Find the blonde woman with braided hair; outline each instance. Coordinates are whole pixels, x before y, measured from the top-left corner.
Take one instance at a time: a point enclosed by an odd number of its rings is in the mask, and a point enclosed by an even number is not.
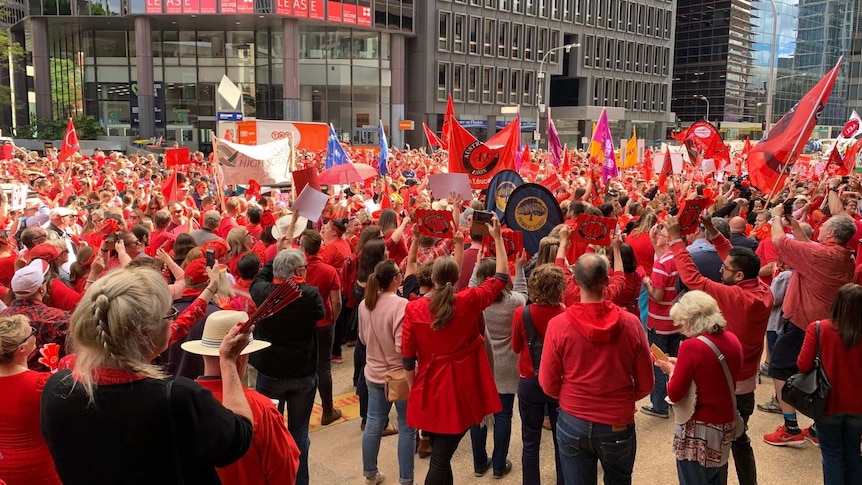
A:
[[[242,457],[252,440],[252,414],[243,392],[236,360],[249,341],[249,330],[242,334],[239,326],[232,328],[219,347],[223,388],[223,405],[196,382],[180,377],[170,380],[161,369],[150,362],[167,348],[171,332],[171,321],[176,318],[167,284],[159,273],[149,268],[117,269],[95,282],[83,296],[70,321],[70,339],[76,354],[74,370],[61,371],[51,377],[45,385],[41,403],[41,428],[63,484],[111,483],[122,477],[123,483],[220,483],[215,468],[229,464]]]

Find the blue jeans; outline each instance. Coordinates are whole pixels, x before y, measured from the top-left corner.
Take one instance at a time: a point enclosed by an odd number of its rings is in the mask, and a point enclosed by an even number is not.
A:
[[[536,485],[541,483],[540,472],[539,452],[541,445],[541,437],[546,408],[552,425],[551,431],[554,445],[554,455],[556,475],[556,485],[564,484],[556,434],[556,427],[558,416],[558,402],[544,393],[536,379],[523,378],[519,380],[518,395],[519,411],[522,424],[522,485]]]
[[[502,473],[505,469],[510,442],[514,401],[515,394],[499,394],[503,409],[494,415],[493,437],[494,445],[491,462],[494,472]],[[470,429],[474,466],[475,471],[486,468],[488,461],[488,455],[486,449],[486,444],[488,428],[478,425],[473,425]]]
[[[369,398],[367,423],[362,438],[363,476],[372,477],[378,472],[377,461],[383,431],[388,421],[388,417],[392,404],[386,400],[383,384],[367,382],[368,394]],[[416,430],[407,426],[407,400],[395,402],[398,421],[398,445],[397,449],[399,466],[399,483],[412,484],[414,479],[414,458],[416,443]]]
[[[653,366],[655,380],[654,387],[650,395],[651,404],[653,409],[658,413],[665,414],[669,414],[669,405],[666,401],[668,376],[657,366]],[[685,338],[682,333],[664,335],[656,333],[654,329],[648,330],[648,339],[650,344],[655,344],[664,352],[670,356],[676,357],[681,343]]]
[[[721,467],[705,467],[696,461],[682,460],[676,460],[677,468],[680,485],[722,485],[726,483],[726,477],[728,465],[726,464]]]
[[[771,356],[776,340],[777,342],[778,335],[778,331],[767,331],[766,335],[767,347],[769,353]]]
[[[862,436],[862,418],[843,415],[835,415],[816,422],[816,429],[822,455],[822,464],[824,480],[824,485],[837,485],[862,484],[862,458],[860,458],[860,436]]]
[[[633,468],[636,454],[637,442],[634,424],[623,426],[613,426],[585,421],[571,415],[560,409],[557,422],[557,439],[564,478],[567,485],[594,485],[598,484],[597,463],[600,462],[604,471],[604,485],[631,485]]]
[[[288,412],[288,430],[295,441],[301,453],[296,483],[298,485],[308,485],[309,481],[308,460],[310,443],[309,434],[310,417],[312,412],[317,386],[317,375],[297,378],[272,378],[259,372],[255,390],[268,397],[284,402]]]

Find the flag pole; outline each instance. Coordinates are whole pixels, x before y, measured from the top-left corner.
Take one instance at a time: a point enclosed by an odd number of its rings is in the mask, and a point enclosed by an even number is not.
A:
[[[769,204],[774,200],[778,186],[784,176],[784,173],[798,155],[800,144],[802,140],[804,131],[799,133],[799,135],[785,163],[784,163],[777,179],[771,190],[770,195],[766,202]],[[809,114],[807,122],[805,126],[809,126],[809,125],[815,117],[818,111],[817,109],[823,101],[824,92],[821,92],[814,110]],[[832,78],[837,77],[838,73],[838,69],[832,69]],[[843,54],[836,65],[836,68],[840,66],[843,62]]]

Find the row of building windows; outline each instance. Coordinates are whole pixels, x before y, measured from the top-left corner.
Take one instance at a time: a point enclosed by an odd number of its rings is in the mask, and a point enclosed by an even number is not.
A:
[[[671,52],[670,47],[608,38],[596,37],[589,35],[584,37],[584,41],[582,50],[584,57],[584,66],[597,69],[612,70],[620,72],[631,72],[643,74],[667,76]]]
[[[653,111],[664,112],[666,108],[668,89],[668,83],[653,83],[619,79],[593,78],[592,106],[622,107],[628,110],[639,111]]]
[[[493,57],[541,61],[548,50],[560,45],[560,31],[547,28],[476,16],[470,16],[441,10],[438,14],[438,38],[437,45],[438,51]],[[548,58],[549,63],[558,63],[558,51],[554,51]]]
[[[653,19],[669,19],[673,14],[671,9],[664,9],[658,6],[641,5],[635,2],[604,0],[444,0],[489,9],[542,18],[624,31],[646,35],[653,35],[654,25],[658,37],[659,24],[653,24]],[[672,4],[673,0],[658,0],[658,4]],[[671,29],[668,23],[667,32]],[[668,33],[664,38],[670,38]]]
[[[535,103],[536,83],[535,72],[531,70],[524,70],[487,66],[469,65],[454,63],[446,63],[440,62],[438,66],[437,95],[437,101],[446,101],[448,94],[451,93],[454,101],[473,103],[494,103],[504,105],[518,105],[529,106]]]

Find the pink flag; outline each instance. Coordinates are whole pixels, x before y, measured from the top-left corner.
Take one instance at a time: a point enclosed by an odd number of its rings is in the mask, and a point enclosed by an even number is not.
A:
[[[562,144],[550,114],[550,108],[548,108],[548,138],[549,150],[551,155],[551,159],[555,167],[559,168],[561,163]]]
[[[618,170],[615,155],[615,148],[606,110],[603,109],[598,122],[590,144],[589,155],[591,157],[595,156],[601,164],[602,182],[605,185],[610,178],[618,177]]]

